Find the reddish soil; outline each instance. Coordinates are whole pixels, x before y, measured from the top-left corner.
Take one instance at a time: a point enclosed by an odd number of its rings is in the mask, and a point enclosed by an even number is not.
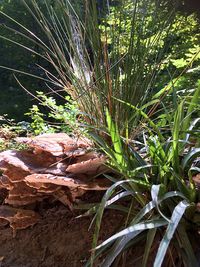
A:
[[[39,207],[38,211],[42,218],[37,224],[24,230],[18,230],[15,236],[13,236],[13,230],[8,226],[0,226],[0,266],[3,267],[82,267],[87,260],[89,258],[92,240],[92,230],[88,230],[92,217],[76,218],[66,207],[59,203],[50,206],[43,203],[43,207]],[[104,225],[103,230],[101,233],[100,240],[103,240],[115,231],[121,220],[121,215],[110,212],[106,212],[103,225]]]
[[[35,225],[24,230],[18,230],[14,236],[12,229],[7,225],[0,225],[0,267],[83,267],[89,258],[92,241],[93,227],[88,231],[92,218],[92,217],[75,218],[81,212],[76,212],[73,214],[63,205],[59,202],[50,203],[48,202],[43,202],[34,208],[41,215],[41,220]],[[107,210],[104,216],[100,235],[99,242],[103,241],[117,231],[122,224],[122,214]],[[113,267],[140,267],[145,243],[143,242],[138,246],[130,250],[124,256],[127,260],[124,266],[119,260],[113,264]],[[86,202],[91,203],[99,200],[101,194],[92,192],[84,196]],[[170,266],[182,267],[183,265],[174,258],[175,265],[171,264],[163,264],[163,267],[172,267]],[[157,248],[151,253],[151,261],[148,262],[148,267],[152,267]],[[200,252],[199,247],[196,252],[200,260]],[[95,264],[95,267],[100,267],[101,258],[100,261]],[[157,247],[159,242],[153,244]]]

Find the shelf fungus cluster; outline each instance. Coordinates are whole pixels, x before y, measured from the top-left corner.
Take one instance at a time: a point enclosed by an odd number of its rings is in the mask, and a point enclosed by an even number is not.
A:
[[[107,181],[100,175],[108,170],[105,164],[106,159],[103,155],[98,153],[94,150],[90,141],[84,138],[72,138],[65,134],[47,134],[31,138],[17,138],[17,142],[23,143],[27,145],[27,149],[19,151],[15,150],[9,150],[0,153],[0,168],[1,172],[0,181],[1,198],[3,203],[0,209],[0,222],[9,223],[13,229],[22,229],[34,224],[39,220],[39,215],[32,210],[29,210],[31,205],[48,198],[55,199],[60,201],[71,209],[73,209],[73,204],[77,198],[81,196],[88,190],[106,190],[108,186]]]

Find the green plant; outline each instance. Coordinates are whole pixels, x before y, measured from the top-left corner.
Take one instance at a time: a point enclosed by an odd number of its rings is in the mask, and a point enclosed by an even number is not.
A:
[[[6,150],[9,149],[15,149],[20,150],[25,148],[26,146],[27,145],[17,143],[15,140],[16,137],[27,134],[29,131],[29,123],[23,121],[23,122],[16,123],[13,119],[9,119],[6,113],[2,116],[0,116],[0,151]]]
[[[132,117],[131,109],[127,106],[125,107],[114,98],[118,98],[133,105],[141,106],[148,102],[151,98],[151,93],[156,84],[156,80],[162,64],[168,45],[166,41],[169,34],[174,16],[174,12],[173,8],[169,10],[168,5],[163,1],[149,1],[145,0],[141,1],[120,1],[116,7],[112,7],[112,1],[104,7],[105,13],[99,15],[96,2],[85,1],[85,12],[80,19],[73,4],[69,1],[60,0],[52,7],[49,1],[44,1],[46,8],[46,13],[44,13],[36,1],[23,1],[27,9],[34,18],[45,36],[43,39],[7,14],[1,12],[4,17],[18,26],[17,34],[38,45],[43,52],[39,53],[33,49],[18,42],[14,43],[40,57],[54,68],[52,72],[42,66],[38,66],[46,75],[38,78],[48,83],[67,91],[77,103],[87,122],[97,128],[102,125],[106,126],[106,119],[104,107],[107,106],[110,113],[119,126],[120,131],[125,136],[125,132],[124,124],[128,124],[133,126],[129,129],[130,134],[134,131],[138,121],[137,119],[130,124],[129,122]],[[15,70],[16,72],[23,73],[19,70]],[[36,77],[30,73],[29,76]]]
[[[32,128],[33,133],[37,135],[43,133],[48,133],[54,132],[54,129],[47,124],[49,123],[45,122],[44,118],[44,114],[40,112],[40,111],[37,105],[33,105],[30,109],[31,110],[24,115],[26,115],[30,117],[32,121],[30,124],[31,130]]]
[[[194,161],[198,159],[200,154],[199,143],[198,126],[200,122],[199,118],[197,114],[200,114],[200,87],[198,87],[193,96],[188,95],[185,99],[180,102],[174,112],[174,120],[170,121],[168,131],[166,131],[166,125],[163,127],[159,127],[141,110],[129,104],[123,103],[130,106],[134,112],[138,113],[144,118],[142,130],[142,134],[138,134],[139,140],[143,134],[143,142],[138,142],[137,147],[123,139],[120,135],[116,125],[112,120],[107,110],[107,130],[113,143],[107,143],[92,131],[90,135],[109,157],[109,164],[119,175],[112,176],[106,175],[107,178],[114,182],[112,186],[108,189],[99,205],[88,212],[88,214],[95,211],[95,230],[93,244],[94,249],[90,260],[87,266],[93,266],[94,259],[106,250],[107,254],[101,266],[111,266],[119,255],[132,245],[136,246],[141,241],[141,237],[146,240],[146,244],[140,265],[146,266],[151,253],[154,252],[152,246],[155,239],[158,242],[157,251],[154,262],[155,267],[161,266],[165,258],[166,266],[173,266],[173,261],[170,257],[169,245],[173,253],[173,259],[177,258],[179,262],[182,261],[185,266],[198,266],[188,234],[188,230],[196,232],[200,227],[198,219],[200,215],[197,210],[196,205],[199,201],[199,192],[192,178],[194,174],[200,172],[200,166]],[[104,210],[109,207],[123,211],[126,219],[125,228],[97,246],[97,242],[102,218]],[[129,198],[128,209],[120,201]],[[119,204],[114,203],[119,200]]]
[[[30,124],[30,129],[35,133],[33,134],[49,133],[61,131],[68,133],[77,133],[82,129],[79,127],[80,119],[78,123],[78,110],[76,105],[74,101],[73,102],[69,96],[65,96],[65,104],[61,105],[58,105],[53,97],[48,97],[42,92],[37,92],[37,98],[41,106],[46,108],[50,111],[45,113],[40,111],[39,105],[33,105],[29,112],[25,114],[33,120]],[[48,121],[45,119],[47,117]]]

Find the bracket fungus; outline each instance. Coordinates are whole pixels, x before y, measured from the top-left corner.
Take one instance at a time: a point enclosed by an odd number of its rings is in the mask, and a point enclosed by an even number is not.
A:
[[[66,205],[72,210],[74,201],[88,190],[106,190],[108,187],[108,181],[100,175],[109,170],[105,165],[106,160],[105,156],[95,151],[90,141],[85,138],[73,138],[63,133],[58,134],[46,134],[30,138],[16,138],[17,142],[26,144],[28,148],[20,151],[12,150],[5,151],[0,153],[0,169],[2,173],[0,177],[0,188],[8,190],[3,202],[11,206],[1,206],[0,215],[6,212],[10,214],[5,219],[9,221],[11,227],[16,228],[22,228],[30,223],[24,224],[16,223],[16,217],[23,221],[22,210],[27,214],[29,214],[27,209],[22,209],[22,207],[41,201],[47,198],[53,198],[59,200]],[[30,224],[37,222],[36,217],[32,216],[35,218]],[[35,211],[30,211],[30,217],[32,214]],[[28,221],[26,216],[26,223]]]

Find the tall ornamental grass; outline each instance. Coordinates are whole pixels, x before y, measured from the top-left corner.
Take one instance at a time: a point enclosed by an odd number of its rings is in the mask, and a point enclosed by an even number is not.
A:
[[[9,41],[29,51],[42,59],[46,65],[51,66],[51,71],[43,66],[37,66],[45,74],[37,78],[44,80],[50,88],[67,91],[78,104],[86,122],[93,127],[98,129],[106,125],[106,119],[105,108],[107,108],[114,121],[118,124],[122,136],[131,136],[136,130],[140,116],[133,116],[131,108],[122,104],[116,98],[134,105],[139,108],[145,106],[147,108],[155,89],[155,85],[165,57],[166,48],[169,48],[168,38],[174,15],[173,5],[169,9],[169,4],[164,1],[150,1],[146,0],[138,1],[123,0],[114,5],[112,1],[106,1],[100,9],[97,1],[83,1],[81,12],[77,8],[78,2],[63,0],[55,1],[53,8],[49,0],[42,1],[46,6],[46,13],[40,9],[40,1],[33,0],[29,1],[22,0],[28,11],[34,18],[41,31],[39,36],[24,26],[21,21],[17,21],[1,11],[2,15],[9,21],[9,25],[13,23],[13,27],[8,26],[8,30],[13,31],[41,48],[37,52],[22,44],[9,39]],[[126,125],[129,125],[128,133]],[[8,39],[2,35],[1,38]],[[13,70],[19,72],[21,70]]]

